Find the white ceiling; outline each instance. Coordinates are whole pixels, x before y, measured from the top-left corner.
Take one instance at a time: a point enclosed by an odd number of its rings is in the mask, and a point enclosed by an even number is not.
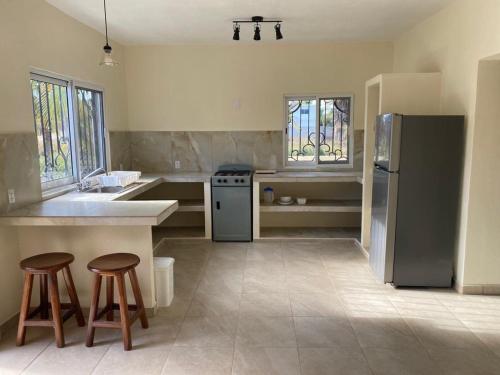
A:
[[[453,0],[250,0],[107,0],[109,33],[111,38],[123,44],[213,43],[232,42],[232,20],[236,18],[247,18],[257,14],[271,19],[277,17],[284,20],[282,30],[286,41],[355,41],[392,40],[404,31],[441,9]],[[72,17],[101,32],[104,32],[103,7],[103,0],[45,0]],[[263,41],[271,41],[275,38],[272,24],[265,24],[261,32]],[[252,25],[248,24],[241,27],[241,41],[251,41],[253,36]]]

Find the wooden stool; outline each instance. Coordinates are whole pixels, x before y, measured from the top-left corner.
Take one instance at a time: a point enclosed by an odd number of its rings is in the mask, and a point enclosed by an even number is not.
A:
[[[87,268],[95,274],[88,326],[86,345],[89,347],[93,346],[95,331],[95,327],[121,329],[122,331],[124,346],[124,350],[131,350],[132,346],[130,327],[140,317],[142,328],[148,328],[148,322],[140,289],[136,273],[135,268],[140,262],[140,258],[134,254],[124,253],[116,253],[99,257],[93,260],[88,264]],[[106,305],[99,313],[98,308],[101,285],[103,276],[106,276],[106,282],[107,296]],[[129,274],[136,305],[128,305],[125,284],[125,273]],[[119,294],[119,304],[114,304],[114,278],[116,278]],[[113,310],[120,310],[120,322],[115,322],[113,318]],[[106,314],[106,321],[98,320]],[[130,318],[129,311],[136,311]]]
[[[55,331],[56,343],[58,348],[64,347],[64,343],[63,322],[70,318],[74,313],[79,326],[84,326],[85,322],[70,271],[69,264],[75,260],[72,254],[60,252],[40,254],[20,261],[20,267],[25,273],[22,299],[16,344],[19,346],[25,345],[26,327],[31,326],[36,326],[53,327]],[[40,275],[40,305],[30,313],[30,305],[34,275]],[[62,270],[66,286],[70,299],[71,303],[61,303],[59,294],[57,272]],[[61,309],[69,310],[63,315],[61,315]],[[49,308],[52,312],[52,319],[49,319]],[[38,314],[40,314],[40,319],[32,319]],[[49,292],[50,286],[50,304],[48,300]]]

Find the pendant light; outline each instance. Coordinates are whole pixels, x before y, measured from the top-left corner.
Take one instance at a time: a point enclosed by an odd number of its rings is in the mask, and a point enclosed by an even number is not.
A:
[[[283,40],[283,35],[281,31],[281,24],[283,21],[279,19],[265,19],[261,16],[254,16],[249,19],[241,19],[233,20],[233,40],[238,41],[240,40],[240,24],[253,23],[254,25],[254,34],[253,38],[256,42],[261,40],[261,32],[262,28],[261,24],[268,23],[275,23],[274,30],[275,30],[276,40]]]
[[[106,4],[106,0],[104,0],[104,12],[105,26],[106,44],[103,48],[104,54],[103,52],[103,57],[100,63],[101,66],[105,66],[112,67],[119,65],[119,63],[111,57],[112,50],[111,46],[109,44],[108,38],[107,17]]]

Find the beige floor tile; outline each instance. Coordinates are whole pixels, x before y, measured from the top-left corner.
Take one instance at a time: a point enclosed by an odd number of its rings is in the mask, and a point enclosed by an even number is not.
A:
[[[168,345],[164,344],[162,348],[153,348],[146,346],[136,348],[130,351],[124,351],[122,343],[118,343],[111,346],[100,361],[92,374],[100,375],[101,374],[105,375],[146,374],[151,375],[160,374],[167,359],[171,344]]]
[[[208,294],[221,293],[241,293],[243,286],[243,274],[237,273],[230,273],[214,272],[209,274],[205,274],[200,281],[198,285],[197,291]]]
[[[290,293],[290,298],[293,315],[299,317],[299,316],[322,317],[337,317],[335,316],[345,317],[345,311],[341,302],[335,293]]]
[[[436,349],[438,348],[429,350],[431,356],[438,364],[441,368],[442,374],[449,375],[498,375],[500,372],[500,359],[490,352],[486,351],[467,349]]]
[[[300,370],[298,352],[296,348],[266,348],[244,347],[238,347],[235,351],[233,367],[233,375],[300,375]]]
[[[53,339],[53,331],[49,329],[36,328],[28,328],[26,339],[26,344],[21,347],[16,347],[16,332],[17,328],[14,328],[1,337],[0,344],[0,373],[3,375],[12,375],[21,373],[26,368],[49,346],[55,346]]]
[[[302,375],[370,375],[372,373],[362,353],[358,350],[353,350],[340,347],[335,348],[299,348],[300,356]]]
[[[251,293],[256,292],[265,294],[272,293],[287,293],[288,290],[285,273],[276,272],[268,271],[258,271],[245,272],[243,284],[243,293]]]
[[[418,319],[406,318],[407,322],[421,342],[427,348],[436,348],[477,349],[485,346],[464,324],[459,321],[452,318],[444,319]]]
[[[294,320],[297,343],[299,347],[345,347],[359,349],[359,345],[349,321],[345,318],[299,317],[295,317]]]
[[[255,292],[253,293],[243,293],[241,298],[240,313],[243,316],[260,316],[267,317],[288,317],[292,315],[290,305],[290,301],[288,293],[263,293]]]
[[[413,348],[422,349],[420,342],[406,323],[399,315],[392,315],[380,313],[378,314],[371,314],[371,316],[364,316],[361,314],[354,314],[349,316],[350,320],[360,344],[364,348],[370,347],[379,348],[391,348],[395,349],[402,348]]]
[[[238,346],[257,347],[296,347],[296,343],[293,320],[289,317],[270,317],[254,316],[247,318],[242,316],[239,321],[236,342]]]
[[[332,283],[329,278],[325,275],[295,275],[287,274],[287,286],[290,293],[331,293],[335,291]]]
[[[256,242],[251,246],[249,248],[247,252],[247,261],[260,261],[283,262],[283,250],[280,241],[273,241],[271,242]]]
[[[189,309],[186,315],[191,317],[198,316],[208,316],[212,315],[219,316],[238,316],[241,296],[239,293],[205,293],[199,290],[194,296]]]
[[[346,311],[355,311],[357,312],[362,311],[384,313],[386,314],[397,315],[398,311],[387,297],[385,293],[371,293],[368,291],[362,291],[358,293],[353,292],[349,292],[345,290],[338,290],[338,294],[345,307]]]
[[[186,317],[181,327],[174,346],[219,347],[232,347],[234,344],[238,319],[231,316],[207,316],[203,317]]]
[[[191,298],[182,298],[178,296],[174,293],[174,297],[170,306],[158,308],[157,313],[160,316],[171,318],[183,318],[186,314],[190,306],[191,302]]]
[[[428,353],[423,349],[417,350],[414,348],[409,349],[403,348],[396,349],[378,348],[364,348],[364,353],[372,371],[376,375],[442,375],[442,371],[434,361],[430,357]]]
[[[170,353],[163,369],[162,374],[167,375],[218,375],[231,374],[232,363],[233,359],[233,348],[207,348],[185,347],[173,347]]]

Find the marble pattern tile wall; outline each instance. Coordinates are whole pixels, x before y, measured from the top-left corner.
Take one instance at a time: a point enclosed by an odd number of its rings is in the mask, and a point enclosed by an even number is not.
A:
[[[36,137],[34,133],[14,133],[12,134],[0,134],[0,213],[9,211],[22,206],[28,204],[41,200],[41,189],[38,160]],[[8,199],[8,189],[15,189],[16,204],[9,204]]]
[[[252,165],[257,169],[282,169],[283,145],[282,131],[249,131],[187,132],[152,131],[141,131],[139,132],[110,132],[111,158],[111,165],[113,169],[127,169],[138,170],[148,173],[189,172],[214,172],[221,164],[236,163],[243,163]],[[354,155],[354,170],[362,170],[363,160],[363,131],[355,131],[354,142],[355,146]],[[175,169],[175,161],[180,161],[180,169]]]

